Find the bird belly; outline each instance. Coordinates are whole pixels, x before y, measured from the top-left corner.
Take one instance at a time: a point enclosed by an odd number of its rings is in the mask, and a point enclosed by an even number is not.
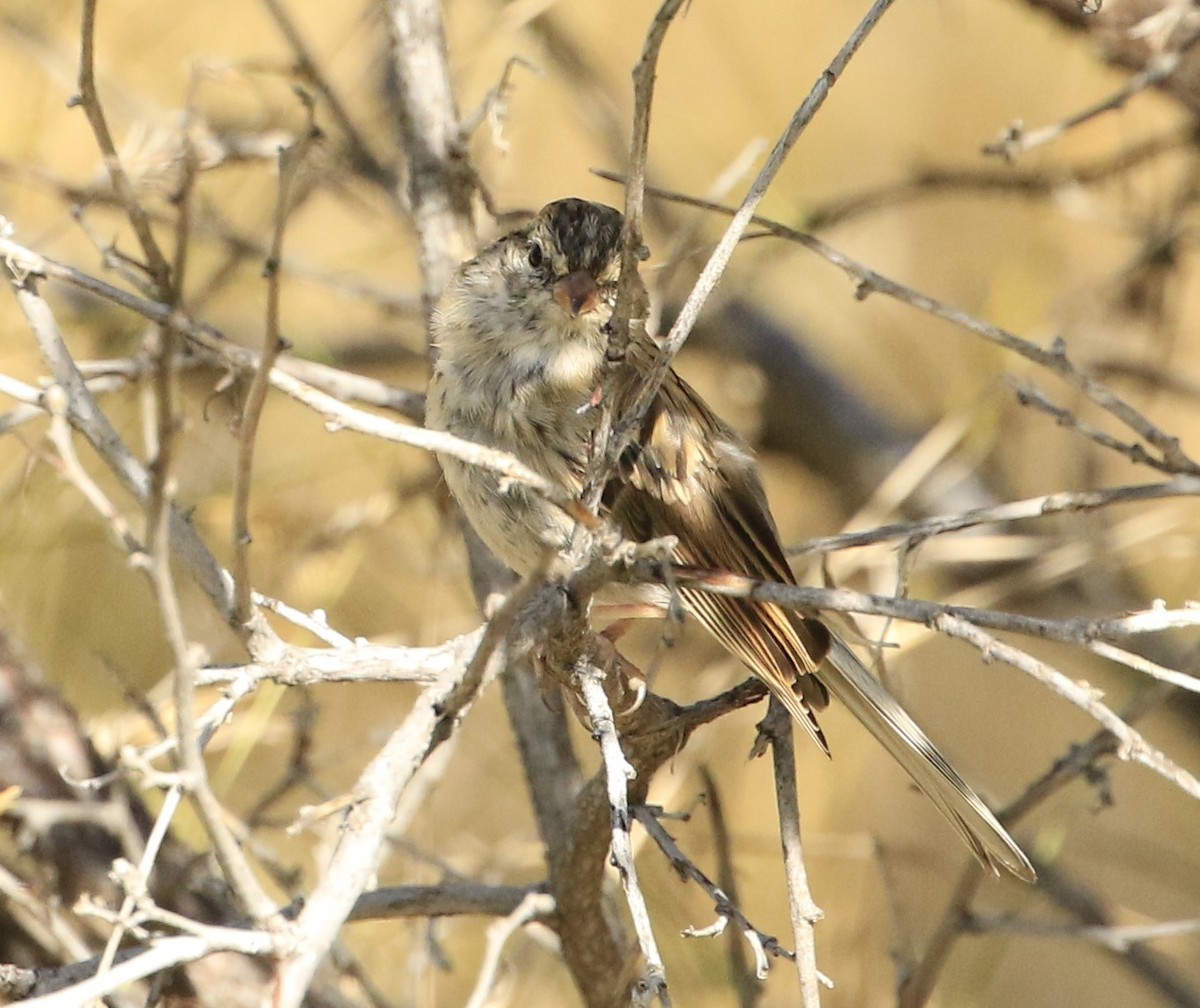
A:
[[[580,472],[590,430],[590,422],[571,406],[550,401],[552,390],[547,386],[508,382],[504,388],[476,387],[469,396],[462,384],[449,396],[443,395],[444,383],[435,375],[427,405],[429,427],[444,430],[470,441],[507,452],[550,481],[575,493],[580,489]],[[442,453],[439,458],[449,489],[478,535],[497,557],[520,575],[536,566],[546,549],[562,550],[569,545],[576,523],[528,486]]]

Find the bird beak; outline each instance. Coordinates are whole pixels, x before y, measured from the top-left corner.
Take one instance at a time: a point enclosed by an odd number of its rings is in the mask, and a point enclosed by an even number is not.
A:
[[[599,293],[595,280],[587,270],[577,270],[558,280],[553,287],[553,297],[560,307],[573,318],[593,309],[598,303]]]

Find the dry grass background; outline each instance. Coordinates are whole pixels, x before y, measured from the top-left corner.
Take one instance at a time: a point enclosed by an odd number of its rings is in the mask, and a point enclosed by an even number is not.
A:
[[[882,272],[1043,343],[1063,332],[1079,361],[1153,365],[1185,381],[1200,374],[1192,241],[1161,281],[1162,311],[1128,311],[1118,297],[1129,268],[1195,164],[1188,151],[1163,157],[1109,185],[1036,199],[971,192],[930,197],[851,219],[823,236]],[[1118,86],[1081,43],[1012,1],[901,3],[856,59],[767,198],[764,213],[799,225],[827,200],[900,179],[924,165],[983,166],[979,148],[1016,117],[1034,125],[1056,120]],[[325,429],[309,412],[276,396],[265,412],[251,514],[255,587],[302,609],[323,609],[342,632],[403,643],[434,643],[477,624],[461,548],[438,500],[436,466],[428,455]],[[761,305],[882,412],[920,430],[952,416],[967,427],[959,454],[1003,497],[1148,479],[1018,404],[1000,376],[1030,368],[962,332],[877,296],[857,303],[845,277],[804,251],[762,241],[741,250],[723,288]],[[38,422],[0,440],[0,589],[5,625],[82,712],[102,747],[145,738],[150,730],[122,698],[126,689],[161,697],[170,662],[146,586],[75,491],[41,460]],[[447,5],[451,57],[462,108],[479,103],[513,54],[523,57],[500,134],[481,126],[470,150],[499,207],[511,210],[574,194],[621,204],[621,191],[587,169],[622,166],[605,130],[629,120],[629,78],[652,7],[632,0],[598,3],[455,0]],[[847,716],[832,710],[825,721],[836,758],[800,753],[801,795],[814,895],[827,914],[818,931],[819,965],[837,982],[829,1006],[887,1005],[894,986],[892,947],[922,946],[965,856],[936,814]],[[755,137],[773,137],[860,14],[855,5],[766,0],[728,5],[696,0],[670,33],[660,67],[651,148],[651,182],[703,194]],[[288,71],[294,57],[259,3],[219,0],[183,5],[104,0],[97,41],[101,93],[118,138],[141,138],[147,203],[166,208],[153,146],[171,136],[197,69],[197,107],[212,127],[255,134],[302,124]],[[418,291],[412,234],[383,194],[345,172],[331,141],[318,157],[312,194],[288,231],[283,326],[298,355],[339,362],[409,388],[424,387],[423,337],[417,313],[350,290],[358,283],[407,299]],[[102,169],[82,113],[68,108],[78,51],[77,4],[4,0],[0,19],[0,208],[23,242],[94,273],[100,258],[58,188],[97,183]],[[1116,807],[1098,811],[1097,790],[1078,782],[1018,831],[1027,848],[1089,881],[1131,922],[1196,916],[1200,898],[1200,811],[1144,769],[1117,764],[1110,775]],[[915,634],[891,666],[908,704],[971,781],[1000,805],[1094,728],[1084,717],[1005,667],[983,665],[968,648]],[[534,881],[541,873],[539,846],[504,711],[494,690],[474,710],[380,882],[437,881],[444,868],[494,881]],[[1021,590],[1018,604],[1057,617],[1162,597],[1175,604],[1195,591],[1200,515],[1188,499],[1055,520],[1035,548],[1064,566]],[[959,944],[934,1001],[947,1006],[1158,1004],[1153,994],[1100,946],[1069,938],[990,933]],[[655,784],[653,800],[690,809],[702,789],[697,766],[713,768],[733,831],[744,906],[761,929],[788,933],[768,765],[745,761],[758,710],[707,727]],[[266,245],[276,184],[271,161],[253,160],[201,176],[191,278],[192,311],[246,344],[261,340],[265,292],[259,256],[230,267],[214,228]],[[279,827],[263,831],[287,861],[311,872],[330,837],[314,830],[294,840],[281,831],[301,804],[344,790],[411,701],[406,687],[346,686],[315,689],[314,790],[290,792],[271,812]],[[346,938],[396,1005],[462,1004],[481,954],[482,923],[445,921],[435,931],[454,968],[435,967],[423,923],[352,924]],[[385,32],[370,5],[293,2],[287,6],[372,147],[386,160],[397,157],[382,98]],[[227,560],[233,439],[228,398],[203,371],[188,377],[179,495],[220,557]],[[649,850],[640,861],[679,1005],[730,1005],[720,945],[674,938],[680,927],[709,923],[712,908]],[[216,741],[211,761],[217,790],[233,809],[249,809],[286,763],[298,696],[266,688]],[[1151,93],[1021,160],[1021,168],[1051,167],[1104,155],[1174,124],[1177,108]],[[788,542],[837,530],[850,516],[837,488],[790,459],[763,458],[773,503]],[[58,289],[49,292],[79,359],[129,354],[143,337],[138,319]],[[707,351],[685,354],[680,366],[725,413],[754,431],[763,402],[761,376]],[[509,955],[511,1004],[574,1004],[566,972],[535,940],[517,939]],[[655,686],[685,700],[729,685],[742,671],[690,633]],[[1200,434],[1194,398],[1119,376],[1112,381],[1188,444]],[[0,299],[0,371],[32,382],[45,371],[8,296]],[[1200,766],[1194,705],[1154,716],[1145,731],[1186,766]],[[987,886],[980,912],[1062,920],[1034,891],[1002,881]],[[1036,651],[1105,689],[1117,707],[1139,684],[1059,647]],[[190,632],[219,660],[236,660],[235,644],[197,595],[189,595]],[[877,549],[866,571],[850,555],[832,565],[849,582],[890,588],[889,552]],[[915,569],[913,595],[944,599],[957,589],[952,569],[930,562]],[[713,865],[712,833],[703,810],[674,832],[699,863]],[[1193,936],[1154,944],[1200,987],[1200,951]],[[118,213],[93,205],[85,220],[99,238],[134,247]],[[136,445],[140,404],[132,392],[104,402]],[[565,66],[533,19],[541,16],[579,51]],[[793,976],[778,969],[763,1004],[795,1004]],[[683,268],[690,279],[720,224],[706,221]],[[667,249],[672,236],[650,230],[652,249]]]

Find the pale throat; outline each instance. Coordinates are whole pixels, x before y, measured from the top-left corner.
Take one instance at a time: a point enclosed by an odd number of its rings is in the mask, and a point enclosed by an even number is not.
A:
[[[597,339],[588,339],[575,335],[559,340],[532,340],[512,348],[509,353],[515,371],[532,374],[537,373],[541,382],[563,391],[577,390],[589,394],[603,356],[603,346],[597,333]]]
[[[554,301],[539,299],[540,303],[524,307],[536,320],[531,324],[527,314],[519,326],[513,326],[498,348],[509,359],[510,371],[524,376],[531,384],[544,386],[559,393],[577,392],[584,395],[591,394],[608,342],[602,327],[609,313],[605,308],[590,311],[576,318],[569,317]]]

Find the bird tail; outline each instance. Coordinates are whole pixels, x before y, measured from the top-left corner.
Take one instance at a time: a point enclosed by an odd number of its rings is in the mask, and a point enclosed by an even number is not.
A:
[[[832,635],[831,647],[818,674],[830,693],[849,709],[904,769],[920,789],[947,818],[983,865],[996,875],[1003,868],[1029,883],[1036,880],[1035,871],[1025,855],[983,802],[953,768],[922,730],[836,635]]]

